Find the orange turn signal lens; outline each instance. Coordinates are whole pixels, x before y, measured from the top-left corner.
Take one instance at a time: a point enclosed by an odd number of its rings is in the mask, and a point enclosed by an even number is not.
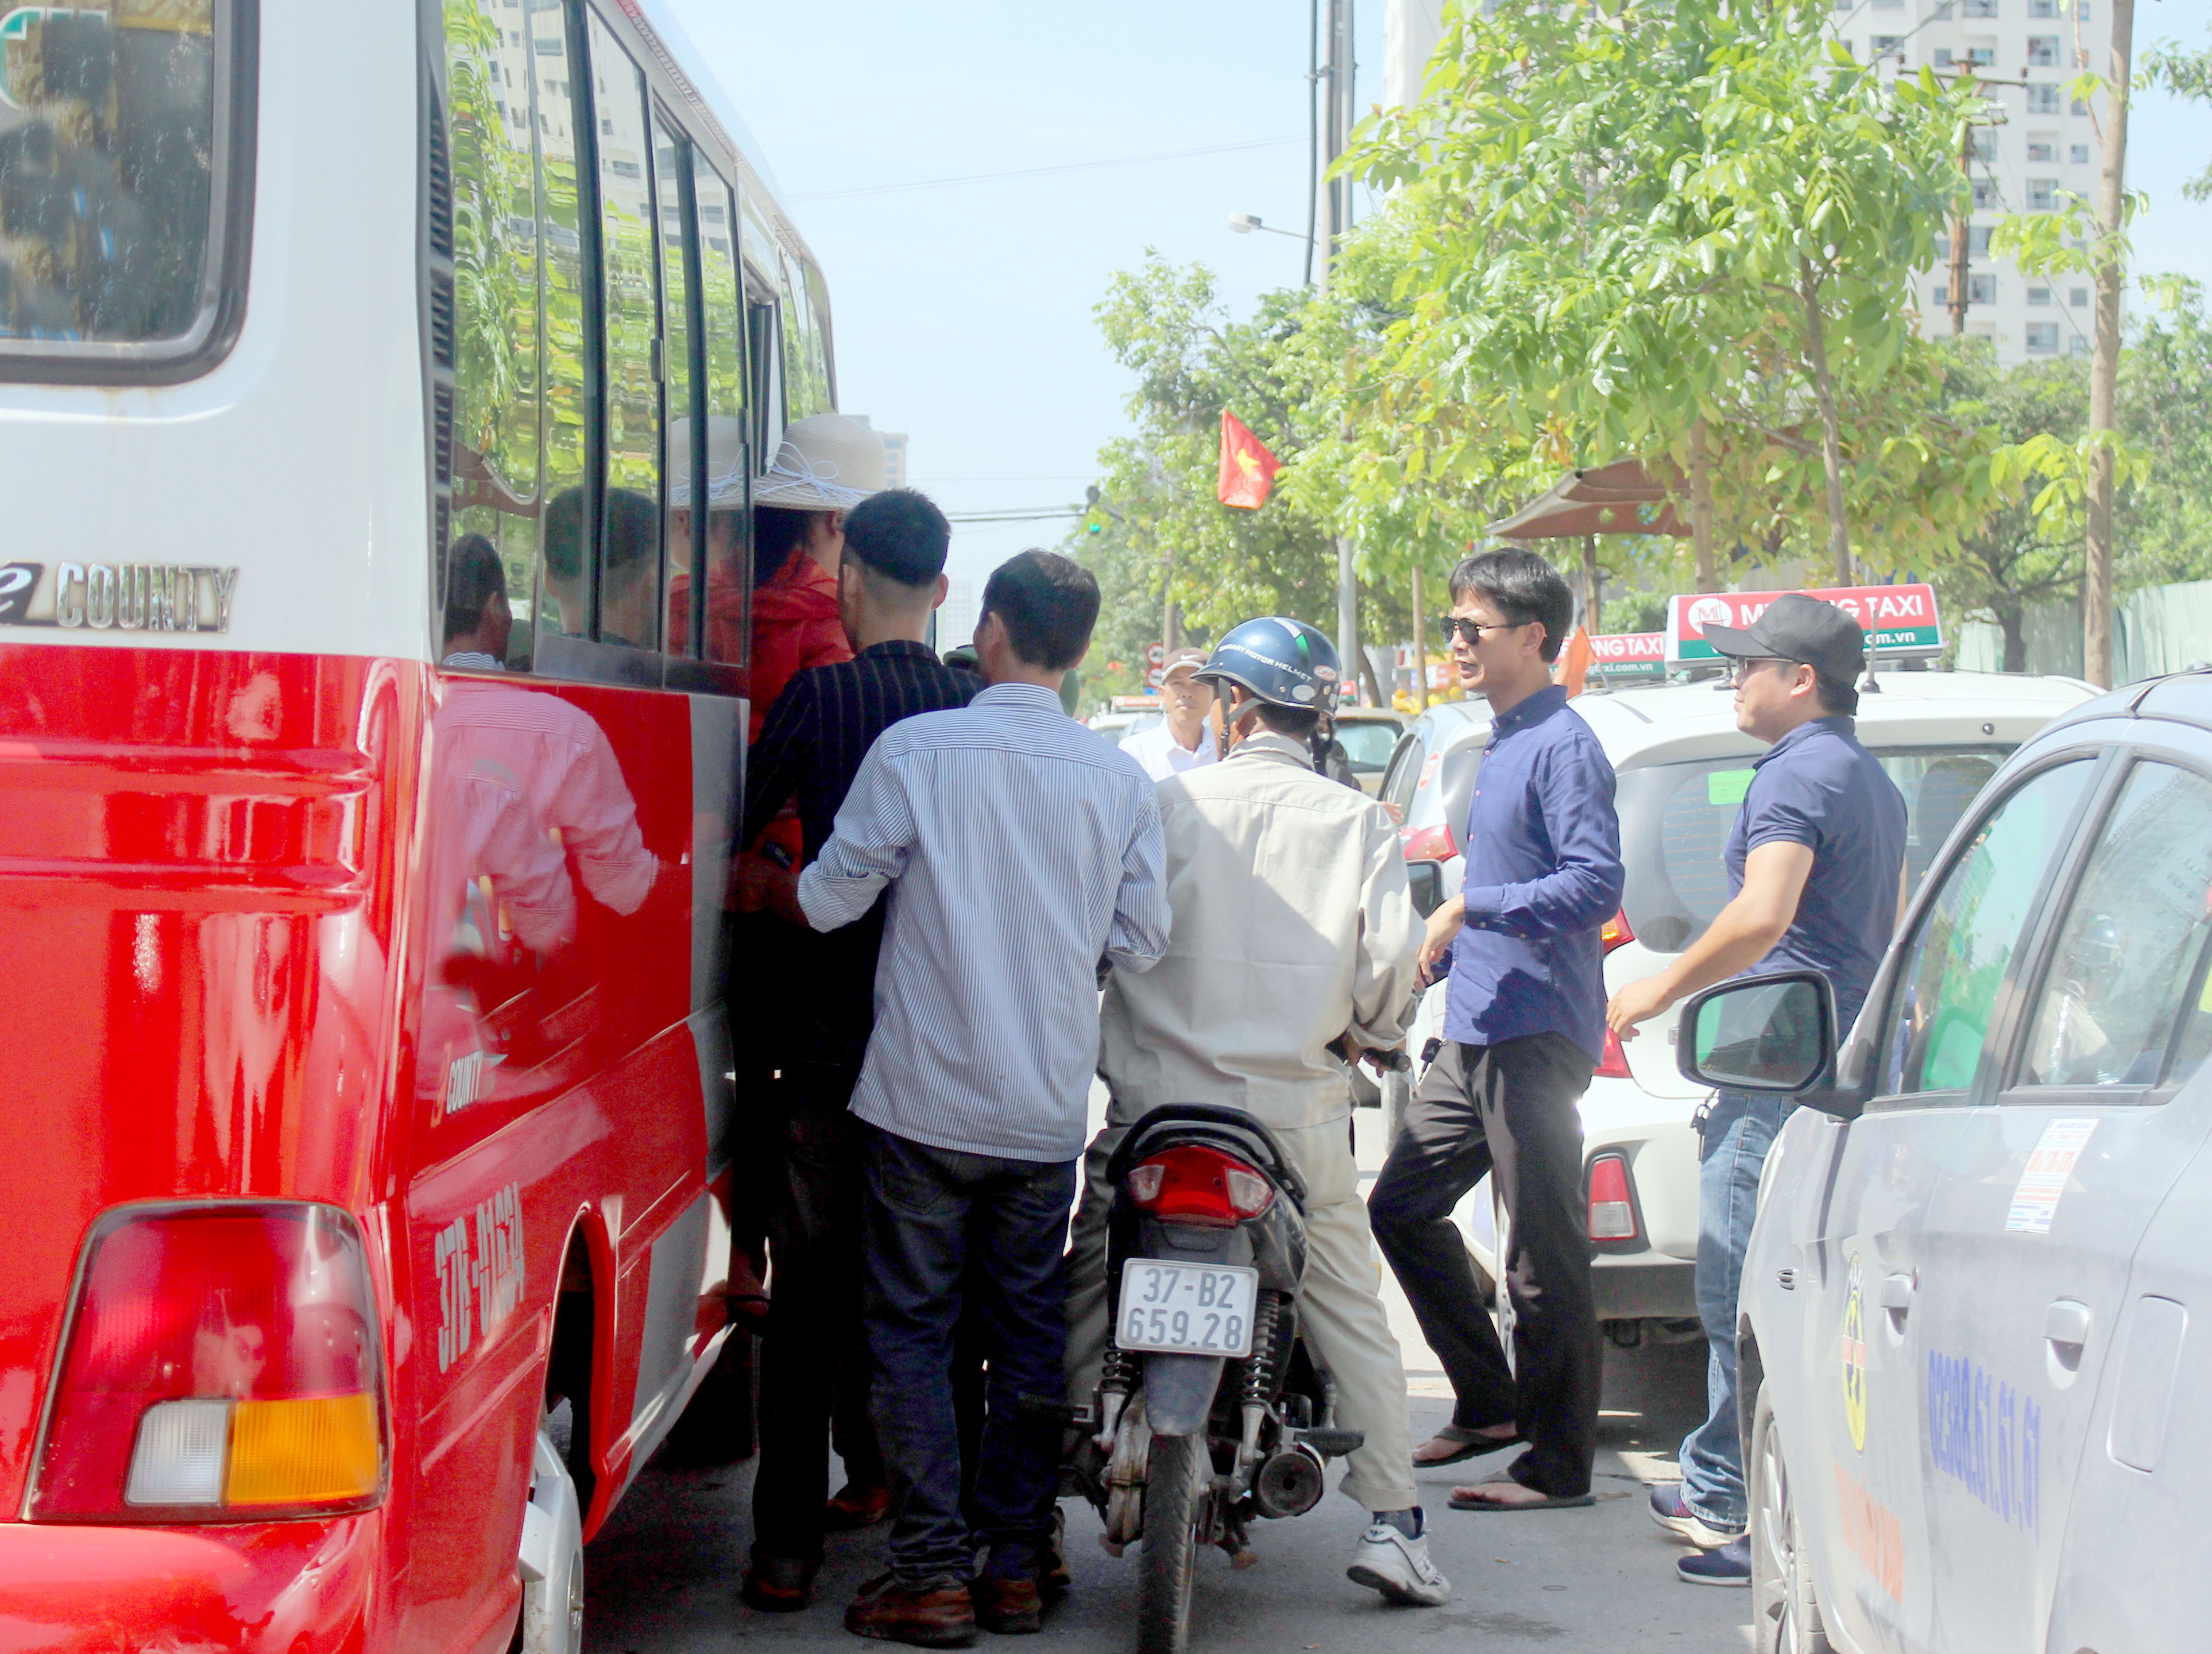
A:
[[[234,1406],[223,1503],[227,1505],[300,1505],[353,1501],[371,1496],[381,1481],[380,1434],[374,1397],[368,1393],[327,1397],[241,1401]]]

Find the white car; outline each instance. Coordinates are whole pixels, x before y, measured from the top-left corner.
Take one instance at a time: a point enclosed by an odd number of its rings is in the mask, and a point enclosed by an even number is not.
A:
[[[1597,735],[1617,773],[1626,885],[1622,910],[1605,930],[1607,990],[1657,973],[1698,937],[1729,897],[1723,851],[1762,745],[1735,729],[1732,694],[1722,680],[1583,693],[1572,704]],[[1581,1107],[1588,1231],[1595,1249],[1597,1311],[1615,1344],[1697,1336],[1694,1268],[1698,1229],[1699,1142],[1693,1118],[1711,1092],[1680,1075],[1664,1025],[1654,1022],[1625,1045],[1610,1038]],[[1997,766],[2023,741],[2094,693],[2078,679],[1883,670],[1860,701],[1857,733],[1900,787],[1909,807],[1908,870],[1916,878]],[[1487,702],[1473,699],[1438,705],[1418,719],[1394,757],[1378,796],[1398,818],[1419,899],[1429,909],[1458,891],[1474,774],[1490,730]],[[1459,1209],[1479,1269],[1497,1279],[1495,1226],[1486,1179]],[[1445,995],[1441,985],[1425,993],[1408,1043],[1417,1059],[1442,1032]],[[1386,1089],[1386,1107],[1409,1093],[1402,1078]]]
[[[2212,1543],[2202,1500],[2212,1477],[2212,678],[2202,672],[2129,687],[2076,709],[2015,753],[1949,837],[1832,1070],[1832,1038],[1810,1050],[1768,1012],[1784,988],[1712,989],[1682,1010],[1684,1065],[1712,1080],[1802,1093],[1768,1158],[1741,1287],[1739,1347],[1747,1432],[1755,1633],[1761,1651],[2043,1651],[2046,1654],[2203,1648],[2212,1617]]]
[[[1131,736],[1151,727],[1162,721],[1163,715],[1157,711],[1143,712],[1109,712],[1095,715],[1087,721],[1087,727],[1097,733],[1110,745],[1118,745]]]

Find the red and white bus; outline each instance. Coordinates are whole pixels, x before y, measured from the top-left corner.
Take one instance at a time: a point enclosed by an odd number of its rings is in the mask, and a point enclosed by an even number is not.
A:
[[[486,1650],[576,1645],[582,1545],[712,1374],[726,1337],[735,1062],[724,1000],[724,882],[746,721],[750,477],[787,422],[835,404],[825,289],[739,124],[644,0],[422,0],[412,9],[214,0],[0,1],[0,1002],[8,1034],[0,1268],[0,1649]],[[455,630],[453,586],[491,560],[512,625]],[[739,1437],[750,1420],[710,1389],[685,1429]]]

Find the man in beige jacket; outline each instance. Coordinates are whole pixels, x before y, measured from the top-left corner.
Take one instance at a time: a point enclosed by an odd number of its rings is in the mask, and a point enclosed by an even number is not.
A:
[[[1437,1605],[1449,1600],[1449,1585],[1428,1557],[1413,1478],[1404,1371],[1379,1293],[1379,1273],[1352,1152],[1348,1070],[1329,1045],[1388,1051],[1401,1044],[1422,927],[1412,906],[1399,838],[1384,810],[1362,794],[1316,774],[1312,745],[1320,702],[1337,691],[1336,653],[1322,634],[1294,620],[1250,621],[1225,635],[1198,676],[1215,684],[1233,747],[1224,763],[1171,776],[1159,786],[1173,929],[1167,953],[1144,976],[1113,975],[1106,988],[1099,1064],[1111,1098],[1106,1127],[1087,1152],[1085,1188],[1068,1262],[1070,1400],[1092,1401],[1107,1337],[1107,1163],[1127,1129],[1162,1104],[1204,1103],[1243,1109],[1268,1128],[1305,1183],[1308,1253],[1300,1319],[1313,1358],[1335,1378],[1340,1425],[1365,1432],[1340,1487],[1372,1513],[1349,1574],[1397,1602]]]

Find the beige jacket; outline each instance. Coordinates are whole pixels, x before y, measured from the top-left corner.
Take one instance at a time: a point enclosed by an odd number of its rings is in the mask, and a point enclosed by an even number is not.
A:
[[[1401,1042],[1422,927],[1412,906],[1399,836],[1383,809],[1356,790],[1315,774],[1304,743],[1263,732],[1247,739],[1223,763],[1173,776],[1159,785],[1172,927],[1168,952],[1145,974],[1114,973],[1105,990],[1099,1067],[1113,1097],[1110,1122],[1127,1124],[1165,1102],[1204,1102],[1246,1109],[1268,1125],[1297,1129],[1345,1117],[1351,1107],[1347,1071],[1324,1047],[1348,1031],[1353,1043],[1386,1049]]]

